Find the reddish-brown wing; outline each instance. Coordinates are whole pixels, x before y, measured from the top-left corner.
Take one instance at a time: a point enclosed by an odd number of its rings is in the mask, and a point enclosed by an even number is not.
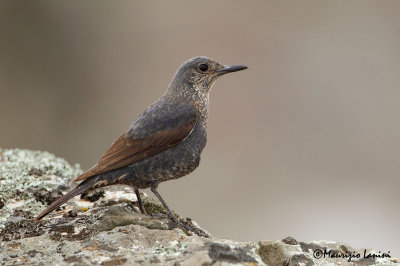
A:
[[[93,176],[123,167],[155,155],[176,145],[187,138],[193,129],[197,121],[197,117],[194,110],[185,106],[184,108],[177,108],[168,112],[159,111],[144,113],[147,115],[139,119],[133,124],[129,130],[118,138],[94,166],[72,181],[74,182],[83,181]]]

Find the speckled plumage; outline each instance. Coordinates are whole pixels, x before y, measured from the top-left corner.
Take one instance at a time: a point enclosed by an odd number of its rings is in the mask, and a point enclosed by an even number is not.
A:
[[[209,92],[216,79],[224,74],[246,69],[246,66],[224,66],[206,57],[195,57],[182,64],[174,76],[165,93],[142,113],[132,124],[126,132],[117,139],[106,153],[99,159],[98,163],[77,178],[73,181],[82,181],[77,187],[59,199],[37,216],[36,221],[74,196],[96,188],[116,184],[125,184],[133,187],[141,205],[140,196],[138,190],[150,187],[167,210],[169,215],[175,222],[179,223],[157,191],[157,187],[159,183],[184,176],[190,173],[199,165],[200,155],[206,144],[207,136],[207,124],[209,105]],[[141,211],[145,213],[143,206],[139,206]]]
[[[201,153],[206,144],[207,135],[205,126],[202,122],[197,122],[189,136],[183,141],[177,145],[146,159],[140,161],[116,170],[110,173],[111,179],[125,175],[119,182],[138,188],[148,188],[152,182],[163,182],[171,179],[175,179],[181,177],[190,173],[199,165]],[[154,118],[155,124],[165,126],[172,122],[168,109],[165,105],[161,104],[151,107],[145,111],[145,115],[138,118],[127,133],[129,135],[137,135],[144,136],[154,128],[150,129],[145,126],[139,129],[134,125],[143,118],[147,123],[150,116]],[[181,105],[173,108],[179,110],[186,111],[186,115],[190,116],[190,112],[195,112],[192,108],[186,105]]]

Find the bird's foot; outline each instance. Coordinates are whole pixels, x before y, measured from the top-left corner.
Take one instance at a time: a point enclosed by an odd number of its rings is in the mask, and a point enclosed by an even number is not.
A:
[[[181,217],[179,220],[174,216],[173,217],[169,217],[176,225],[179,228],[183,231],[184,231],[186,235],[191,236],[194,234],[198,236],[203,237],[210,238],[210,235],[205,232],[199,228],[194,224],[193,225],[192,219],[188,218],[185,219],[187,220],[183,220]]]
[[[189,236],[193,234],[190,233],[192,232],[199,236],[206,237],[211,237],[201,229],[195,227],[191,220],[187,218],[186,221],[182,220],[183,219],[178,220],[172,211],[168,206],[161,196],[157,190],[158,183],[152,183],[150,187],[153,193],[154,193],[161,203],[166,211],[170,219]]]
[[[208,238],[212,237],[194,224],[193,223],[192,219],[188,218],[185,219],[187,220],[180,219],[179,224],[185,229],[185,233],[188,235],[192,235],[191,234],[187,234],[192,232],[198,236]]]
[[[185,232],[186,235],[191,236],[195,234],[202,237],[210,238],[210,235],[209,235],[194,224],[193,225],[192,219],[188,218],[187,217],[185,221],[181,218],[176,218],[175,215],[172,217],[164,213],[156,212],[154,212],[150,215],[153,217],[168,219],[172,220],[176,227],[181,229],[181,230]]]
[[[177,227],[181,229],[186,235],[190,236],[194,235],[191,233],[196,233],[193,227],[180,221],[176,223]]]
[[[140,208],[142,207],[138,204],[132,203],[134,204],[129,203],[125,206],[129,208],[134,212],[137,213],[139,212],[145,215],[147,215],[147,213],[145,209],[143,208],[145,207]]]
[[[138,212],[137,208],[136,210],[137,207],[129,203],[124,207],[128,208],[134,212]]]
[[[153,217],[161,218],[166,219],[171,219],[174,224],[174,228],[179,228],[184,231],[187,235],[193,235],[190,233],[195,231],[194,230],[191,225],[186,224],[184,221],[176,219],[175,215],[172,217],[164,213],[156,212],[154,212],[150,215]]]
[[[171,218],[166,214],[158,212],[154,212],[150,215],[153,217],[166,218]]]

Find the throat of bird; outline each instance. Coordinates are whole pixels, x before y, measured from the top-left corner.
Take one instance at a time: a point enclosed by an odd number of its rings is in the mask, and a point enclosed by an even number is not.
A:
[[[200,120],[204,128],[207,128],[208,115],[209,111],[209,94],[205,95],[203,95],[198,99],[194,101],[195,108],[196,108],[200,117]]]

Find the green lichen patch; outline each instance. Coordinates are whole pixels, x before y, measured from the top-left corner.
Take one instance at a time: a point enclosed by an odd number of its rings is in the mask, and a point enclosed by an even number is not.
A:
[[[150,198],[146,198],[144,199],[143,200],[143,205],[148,215],[153,215],[153,213],[158,213],[167,214],[166,210],[165,209],[162,205],[162,204]]]
[[[158,213],[167,215],[167,211],[159,201],[156,201],[149,197],[145,197],[144,199],[143,197],[143,205],[148,215],[158,214],[156,213]],[[178,218],[181,216],[175,212],[173,212],[176,217]]]

